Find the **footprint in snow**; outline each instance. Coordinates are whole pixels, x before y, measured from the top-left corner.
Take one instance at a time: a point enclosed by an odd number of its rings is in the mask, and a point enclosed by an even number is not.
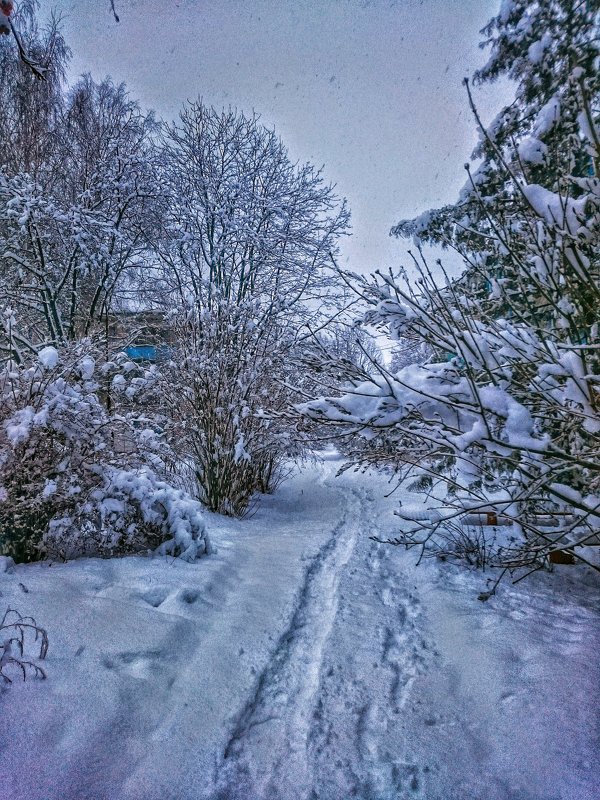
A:
[[[135,595],[136,598],[141,600],[154,608],[160,607],[168,597],[169,591],[166,587],[153,587],[153,588],[141,594]]]
[[[151,677],[161,666],[164,655],[161,651],[148,650],[146,651],[129,651],[103,657],[102,663],[105,668],[129,675],[136,678],[146,679]]]
[[[192,605],[196,603],[200,597],[200,591],[193,589],[185,588],[179,593],[178,597],[184,604]]]

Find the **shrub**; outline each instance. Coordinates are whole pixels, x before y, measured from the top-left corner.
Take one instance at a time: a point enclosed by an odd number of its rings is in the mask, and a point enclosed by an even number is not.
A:
[[[32,617],[23,617],[16,610],[8,608],[0,622],[0,685],[12,683],[11,674],[21,674],[24,681],[29,676],[45,679],[45,671],[34,661],[45,659],[48,648],[48,637],[46,631],[38,625]],[[37,656],[28,657],[27,652],[32,643],[37,646]]]
[[[49,346],[40,351],[38,362],[26,367],[8,363],[0,374],[0,552],[21,560],[33,560],[43,555],[67,557],[135,552],[163,544],[163,549],[189,559],[210,550],[198,503],[160,478],[157,473],[165,470],[168,453],[152,416],[142,413],[144,406],[132,407],[136,397],[151,391],[153,376],[121,358],[98,365],[99,358],[89,345],[82,344],[60,354]]]

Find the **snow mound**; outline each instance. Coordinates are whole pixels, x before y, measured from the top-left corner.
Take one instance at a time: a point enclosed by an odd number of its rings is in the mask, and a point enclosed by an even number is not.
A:
[[[7,556],[0,556],[0,574],[5,573],[11,573],[14,571],[15,563],[11,557]]]

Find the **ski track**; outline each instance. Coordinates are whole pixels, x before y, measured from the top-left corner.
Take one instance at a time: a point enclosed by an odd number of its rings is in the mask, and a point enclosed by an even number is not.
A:
[[[306,572],[289,627],[282,636],[272,658],[257,681],[256,690],[237,720],[216,773],[215,788],[207,797],[223,800],[258,798],[272,799],[327,800],[344,797],[379,800],[421,797],[419,768],[386,747],[386,734],[392,727],[399,728],[401,715],[415,677],[425,668],[428,646],[416,630],[420,607],[416,594],[400,584],[389,568],[390,549],[373,543],[367,536],[375,532],[370,492],[339,486],[330,489],[345,494],[344,515]],[[374,587],[375,597],[365,596],[365,587]],[[348,638],[349,626],[354,637]]]
[[[415,678],[425,670],[430,657],[430,646],[419,634],[421,611],[420,603],[410,583],[410,577],[390,568],[391,548],[371,542],[365,537],[359,541],[354,558],[341,582],[344,598],[338,627],[332,636],[322,666],[322,681],[310,739],[310,753],[314,763],[315,780],[310,800],[356,797],[366,800],[381,800],[422,797],[421,769],[409,755],[409,743],[403,733],[404,712]],[[359,586],[372,588],[376,596],[365,599]],[[370,532],[375,532],[376,522],[370,519]],[[348,625],[352,625],[353,638],[348,637]]]
[[[338,589],[340,573],[350,558],[356,543],[359,528],[351,519],[359,510],[359,495],[349,491],[342,519],[307,570],[289,627],[280,639],[272,658],[258,680],[255,692],[241,714],[225,748],[223,764],[217,782],[217,798],[226,798],[260,796],[268,797],[285,796],[294,789],[298,798],[308,796],[312,778],[307,746],[313,700],[319,689],[321,657],[338,609],[339,599]],[[287,785],[289,775],[293,775],[294,786]]]

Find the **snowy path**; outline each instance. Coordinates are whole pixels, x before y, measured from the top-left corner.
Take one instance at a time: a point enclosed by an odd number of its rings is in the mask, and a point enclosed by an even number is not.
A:
[[[51,641],[47,683],[23,683],[0,695],[0,798],[14,800],[347,800],[596,800],[600,796],[598,691],[600,687],[597,587],[582,585],[577,573],[562,572],[557,595],[555,575],[514,587],[483,605],[475,599],[482,580],[429,563],[415,571],[414,556],[374,543],[368,536],[395,525],[381,479],[349,473],[335,479],[336,460],[305,471],[287,484],[248,521],[210,520],[219,553],[194,565],[158,559],[89,560],[65,565],[20,567],[12,574],[0,575],[1,600],[37,617],[48,629]]]
[[[380,559],[386,548],[374,548],[365,534],[375,532],[372,503],[365,490],[343,489],[346,498],[344,515],[306,573],[291,622],[281,638],[229,740],[218,774],[218,798],[270,797],[274,798],[371,797],[401,783],[392,777],[395,756],[379,746],[389,721],[398,713],[422,658],[414,636],[415,597],[392,586]],[[372,597],[373,577],[380,587]]]
[[[308,749],[315,698],[320,691],[321,669],[325,647],[339,609],[339,587],[340,577],[355,549],[359,526],[359,498],[348,493],[342,518],[306,572],[290,624],[283,634],[272,657],[260,677],[256,688],[230,737],[224,752],[224,762],[219,775],[221,797],[261,795],[296,792],[299,798],[308,796],[312,785],[311,766]]]

